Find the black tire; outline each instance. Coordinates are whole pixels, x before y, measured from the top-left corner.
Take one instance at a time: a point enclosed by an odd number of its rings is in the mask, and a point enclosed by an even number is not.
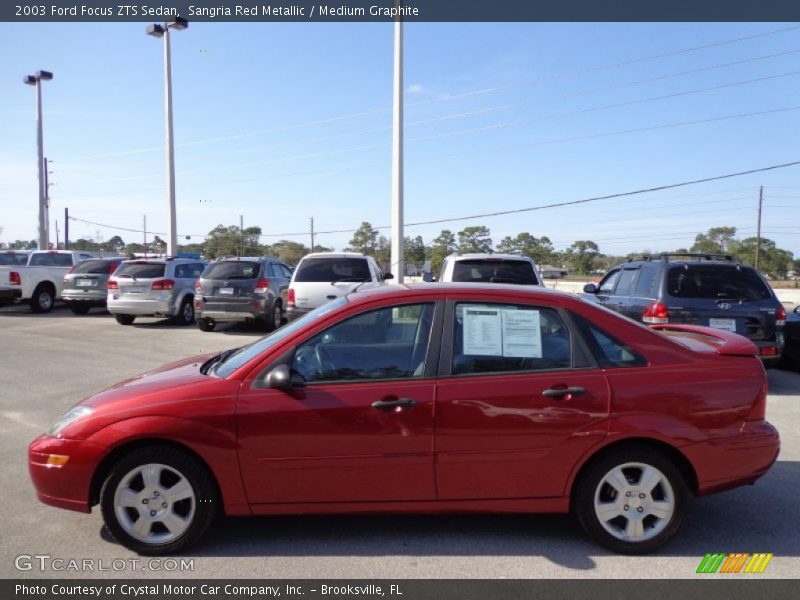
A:
[[[91,307],[87,305],[79,303],[69,303],[68,306],[72,313],[76,315],[85,315],[89,312]]]
[[[189,453],[178,448],[164,445],[156,445],[137,449],[127,454],[111,467],[102,486],[100,497],[101,512],[107,529],[114,538],[125,547],[142,555],[165,555],[174,553],[195,544],[206,531],[219,511],[219,496],[216,482],[206,466]],[[129,473],[138,467],[151,464],[157,464],[167,467],[166,472],[173,470],[183,476],[191,487],[194,498],[187,501],[193,504],[188,521],[188,526],[179,537],[163,542],[151,543],[137,539],[128,533],[119,519],[115,505],[115,496],[118,486]],[[176,507],[170,506],[166,511],[175,511]],[[151,533],[155,527],[151,524]]]
[[[206,318],[199,318],[197,322],[199,329],[204,332],[210,332],[214,331],[216,324],[212,319]]]
[[[51,311],[55,302],[55,291],[51,284],[38,284],[29,301],[30,308],[35,313],[46,313]]]
[[[582,527],[599,543],[615,552],[631,555],[649,554],[666,544],[679,528],[685,515],[689,492],[685,479],[674,463],[662,453],[645,446],[631,446],[612,451],[587,465],[576,483],[572,499],[572,507]],[[622,539],[609,532],[601,522],[595,510],[595,494],[602,494],[614,488],[602,483],[606,475],[616,468],[631,463],[635,463],[653,467],[659,470],[671,487],[672,512],[662,525],[656,517],[644,516],[644,531],[655,528],[647,525],[647,519],[654,519],[649,523],[657,523],[662,529],[651,537],[634,542]],[[653,489],[652,499],[665,499],[669,490],[659,483]],[[623,514],[614,521],[608,521],[610,528],[622,527],[628,518]],[[625,510],[635,517],[639,509],[625,503]],[[634,492],[631,503],[646,502],[652,498],[648,494],[648,500],[639,500]],[[626,479],[629,474],[635,475],[637,467],[626,469]]]
[[[118,323],[122,325],[132,325],[135,320],[135,316],[126,314],[114,314],[115,318]]]
[[[193,297],[187,296],[182,302],[178,313],[175,318],[176,323],[182,326],[189,326],[195,322],[195,313]]]
[[[272,331],[280,327],[283,319],[283,310],[281,300],[276,300],[268,314],[264,318],[259,321],[265,331]]]

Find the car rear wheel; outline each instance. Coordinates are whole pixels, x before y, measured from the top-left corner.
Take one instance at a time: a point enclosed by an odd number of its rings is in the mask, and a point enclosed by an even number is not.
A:
[[[135,319],[135,315],[119,314],[115,314],[115,318],[118,323],[122,325],[130,325],[134,323]]]
[[[72,313],[76,315],[87,315],[90,309],[90,306],[82,304],[70,303],[68,306]]]
[[[194,298],[188,297],[183,300],[180,306],[179,312],[176,318],[178,323],[179,324],[185,326],[191,325],[195,320],[195,315],[193,299]]]
[[[660,548],[677,532],[684,517],[688,493],[685,480],[674,464],[662,454],[649,448],[639,447],[621,449],[605,456],[589,466],[581,476],[576,486],[573,507],[582,526],[598,542],[616,552],[627,554],[645,554]]]
[[[55,297],[54,291],[50,285],[40,284],[34,291],[29,302],[31,310],[36,313],[47,313],[53,308]]]
[[[173,553],[196,542],[208,528],[217,512],[218,496],[216,486],[212,476],[201,462],[182,450],[166,446],[157,446],[133,451],[113,465],[102,487],[100,503],[105,525],[113,537],[124,546],[142,555],[159,555]]]
[[[272,331],[280,327],[283,319],[283,311],[281,301],[276,301],[271,311],[271,314],[265,317],[263,321],[263,326],[266,331]]]
[[[197,322],[198,326],[201,331],[208,332],[214,331],[216,324],[214,320],[207,318],[200,318]]]

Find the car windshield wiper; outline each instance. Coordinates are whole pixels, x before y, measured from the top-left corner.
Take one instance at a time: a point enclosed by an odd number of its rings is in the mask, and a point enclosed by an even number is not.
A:
[[[223,363],[229,356],[241,348],[237,347],[222,352],[216,355],[205,362],[200,368],[200,371],[203,375],[208,374],[212,366],[219,365]]]

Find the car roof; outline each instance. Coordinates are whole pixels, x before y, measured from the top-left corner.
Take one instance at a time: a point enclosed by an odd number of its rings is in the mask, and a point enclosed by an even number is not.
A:
[[[309,258],[367,258],[367,256],[363,254],[354,252],[318,252],[316,253],[310,253],[304,256],[302,260]]]
[[[452,254],[446,257],[447,259],[454,260],[477,260],[481,259],[498,260],[513,260],[529,262],[534,262],[531,258],[523,255],[515,254],[487,253],[466,253],[464,254]]]
[[[351,303],[367,302],[376,297],[390,295],[394,296],[400,301],[405,294],[440,297],[444,294],[464,295],[487,293],[497,296],[498,301],[504,298],[522,298],[534,300],[561,300],[585,302],[574,294],[537,286],[522,286],[514,284],[490,283],[424,283],[393,284],[364,289],[359,289],[346,296]]]
[[[213,262],[238,261],[252,261],[256,262],[260,261],[277,262],[282,262],[279,258],[271,256],[244,256],[240,257],[234,256],[227,256],[223,257],[219,257]]]
[[[616,266],[647,264],[645,263],[662,264],[682,264],[689,263],[696,264],[700,263],[705,264],[739,266],[744,266],[739,259],[732,255],[717,253],[689,253],[677,252],[675,253],[663,253],[652,255],[646,255],[631,257],[625,262]]]

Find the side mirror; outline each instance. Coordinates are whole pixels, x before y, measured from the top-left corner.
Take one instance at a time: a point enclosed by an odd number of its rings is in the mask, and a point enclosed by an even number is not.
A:
[[[583,289],[584,293],[594,294],[598,293],[598,289],[596,285],[594,283],[590,283],[585,285]]]
[[[384,281],[393,279],[394,277],[395,276],[391,273],[386,273],[383,275],[383,279]]]
[[[266,375],[266,387],[273,389],[278,389],[285,392],[290,392],[293,388],[304,387],[305,383],[303,379],[298,373],[293,372],[287,365],[283,364],[275,367]]]
[[[793,311],[795,313],[800,313],[800,305],[799,305],[795,307]]]

